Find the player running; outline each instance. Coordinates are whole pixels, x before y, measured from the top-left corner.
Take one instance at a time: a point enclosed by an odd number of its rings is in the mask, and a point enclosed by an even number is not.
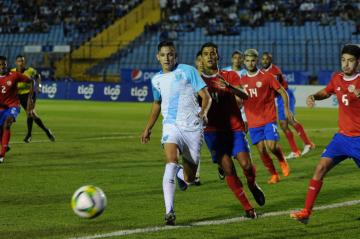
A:
[[[12,125],[15,121],[20,111],[20,104],[17,93],[17,84],[20,82],[26,82],[31,84],[30,90],[29,99],[31,99],[33,89],[31,81],[30,76],[16,72],[10,72],[7,66],[7,60],[5,56],[0,56],[0,115],[1,137],[0,163],[4,162],[5,155],[8,149],[11,134],[10,129]],[[28,101],[27,109],[29,112],[32,108],[31,101],[32,100]]]
[[[34,121],[46,134],[50,141],[55,141],[55,138],[50,129],[46,128],[42,121],[35,111],[36,95],[36,90],[40,90],[41,77],[34,68],[30,67],[26,67],[25,61],[25,57],[19,54],[16,58],[16,68],[10,70],[13,71],[19,72],[27,75],[36,82],[36,86],[32,98],[29,98],[30,88],[30,83],[23,82],[19,82],[17,86],[18,88],[18,96],[20,100],[20,103],[25,111],[28,103],[28,99],[31,99],[34,108],[27,114],[27,134],[24,139],[24,143],[30,143],[32,136],[32,127]]]
[[[284,111],[284,103],[281,96],[277,94],[277,98],[276,96],[278,111],[278,115],[280,126],[284,133],[290,146],[292,152],[285,158],[287,159],[296,158],[306,154],[311,150],[315,148],[315,145],[311,141],[305,131],[302,125],[299,121],[294,118],[291,120],[286,119]],[[276,65],[272,63],[272,55],[268,52],[264,52],[262,55],[262,61],[263,71],[273,74],[287,92],[289,99],[289,106],[292,113],[295,114],[295,108],[296,100],[292,90],[289,89],[285,78],[282,73],[281,69]],[[294,128],[301,139],[304,143],[304,148],[302,152],[299,149],[296,144],[294,136],[290,128],[289,129],[289,124]]]
[[[330,170],[345,159],[350,158],[354,160],[358,167],[360,167],[360,73],[356,71],[360,63],[360,47],[356,45],[345,45],[341,52],[341,66],[342,72],[338,72],[334,73],[330,82],[326,87],[315,94],[307,97],[307,106],[314,107],[316,100],[323,100],[328,98],[332,95],[336,95],[339,105],[339,120],[338,118],[339,131],[335,135],[322,154],[313,176],[310,181],[305,201],[305,206],[303,210],[290,214],[291,217],[303,223],[307,224],[311,214],[314,203],[323,183],[323,179]]]
[[[277,158],[280,164],[281,169],[284,176],[288,176],[290,173],[290,168],[285,158],[278,142],[279,138],[277,127],[276,116],[275,95],[276,93],[280,94],[284,101],[286,118],[292,120],[292,114],[288,105],[288,97],[285,90],[275,78],[272,74],[262,71],[257,68],[258,54],[257,50],[253,49],[249,49],[245,51],[245,64],[247,72],[245,76],[241,77],[241,86],[247,91],[249,98],[243,102],[246,116],[248,120],[249,130],[250,137],[253,145],[256,145],[263,163],[270,173],[271,177],[268,181],[269,184],[273,184],[278,182],[280,178],[275,168],[272,160],[266,149],[269,149]]]
[[[198,163],[200,158],[200,151],[203,138],[203,124],[207,122],[207,113],[211,103],[211,98],[207,90],[206,85],[194,67],[183,64],[177,64],[177,57],[175,47],[173,43],[168,41],[162,41],[158,46],[157,60],[161,63],[162,71],[153,76],[151,81],[153,89],[154,100],[150,116],[146,126],[141,136],[141,143],[147,143],[150,139],[151,131],[161,111],[163,118],[163,129],[161,142],[164,148],[166,160],[165,171],[163,177],[163,189],[166,212],[165,219],[166,225],[175,225],[174,197],[175,193],[175,175],[180,189],[185,191],[188,186],[194,182]],[[184,168],[178,164],[179,158],[178,154],[182,154]],[[198,96],[200,96],[202,102],[201,107],[199,107]]]
[[[255,181],[255,169],[252,164],[250,154],[250,149],[244,131],[244,125],[237,101],[241,98],[246,99],[248,96],[239,85],[240,79],[236,72],[219,70],[218,65],[218,49],[216,44],[210,42],[204,44],[201,48],[204,69],[202,76],[208,87],[212,100],[212,104],[209,111],[208,116],[209,121],[205,129],[205,141],[211,154],[213,162],[219,164],[224,171],[226,182],[231,190],[240,202],[245,212],[247,217],[256,218],[256,213],[253,207],[249,201],[243,189],[243,186],[236,172],[232,157],[236,158],[242,168],[247,180],[247,184],[257,203],[262,207],[265,203],[265,195]]]

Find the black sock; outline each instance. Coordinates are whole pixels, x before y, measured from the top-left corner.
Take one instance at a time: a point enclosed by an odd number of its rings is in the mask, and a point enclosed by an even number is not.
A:
[[[27,135],[31,135],[32,133],[33,119],[34,118],[28,117],[27,120],[27,128],[28,130]]]
[[[49,130],[44,126],[44,125],[40,118],[35,118],[34,120],[37,125],[43,130],[46,132]]]

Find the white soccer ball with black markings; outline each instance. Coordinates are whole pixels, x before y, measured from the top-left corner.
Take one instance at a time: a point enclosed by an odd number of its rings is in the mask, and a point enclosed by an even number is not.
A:
[[[90,185],[86,185],[79,188],[73,195],[71,201],[71,206],[76,215],[82,218],[87,218],[91,219],[96,217],[102,214],[105,209],[107,202],[106,197],[104,193],[100,188]]]

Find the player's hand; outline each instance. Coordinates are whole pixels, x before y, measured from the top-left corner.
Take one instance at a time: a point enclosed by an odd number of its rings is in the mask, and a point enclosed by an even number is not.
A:
[[[145,144],[149,142],[150,141],[151,131],[150,129],[145,129],[141,135],[140,140],[142,144]]]
[[[199,116],[199,117],[203,122],[204,125],[207,125],[208,123],[207,113],[203,112],[200,112],[198,116]]]
[[[220,74],[217,74],[217,76],[219,80],[220,81],[216,82],[219,87],[221,88],[225,88],[229,86],[231,84],[225,80]]]
[[[307,103],[308,107],[313,108],[315,105],[315,99],[313,95],[309,95],[311,96],[308,96],[306,100],[306,105]]]

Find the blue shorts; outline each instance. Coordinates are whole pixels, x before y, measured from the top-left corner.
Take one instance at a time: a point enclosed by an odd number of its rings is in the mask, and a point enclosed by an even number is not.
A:
[[[276,99],[277,99],[278,113],[278,119],[281,120],[286,120],[285,114],[284,111],[284,103],[282,98],[281,95],[278,95]],[[295,106],[296,100],[294,95],[292,91],[289,88],[286,90],[288,95],[289,101],[289,107],[291,112],[295,115]]]
[[[205,132],[204,137],[206,143],[211,155],[213,163],[218,163],[218,160],[222,158],[225,155],[233,156],[235,157],[238,153],[243,152],[250,152],[250,148],[248,142],[246,138],[246,134],[242,131],[232,131],[228,132]]]
[[[279,135],[277,130],[277,126],[276,122],[272,122],[260,127],[254,128],[249,128],[249,132],[251,140],[253,145],[255,145],[259,142],[264,140],[279,141]]]
[[[11,107],[5,110],[0,111],[0,125],[3,125],[5,121],[8,116],[12,116],[14,119],[15,121],[17,117],[20,112],[20,107]]]
[[[321,156],[322,157],[330,158],[334,161],[333,162],[335,165],[348,158],[352,158],[354,160],[358,167],[360,167],[360,136],[356,137],[354,137],[346,136],[340,133],[336,133],[333,138],[331,142],[329,143],[324,151]]]

